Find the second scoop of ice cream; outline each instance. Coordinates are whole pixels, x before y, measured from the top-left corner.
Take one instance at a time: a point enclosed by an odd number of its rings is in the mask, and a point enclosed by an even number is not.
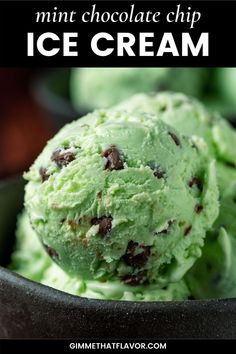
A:
[[[100,280],[119,279],[125,284],[134,285],[154,283],[164,286],[169,283],[179,281],[200,255],[206,232],[212,225],[218,214],[218,191],[215,174],[214,161],[208,160],[203,141],[184,137],[164,123],[144,114],[133,114],[116,111],[97,111],[64,127],[48,144],[26,175],[29,181],[26,187],[25,204],[33,227],[47,251],[54,261],[69,274],[84,279],[96,279]]]

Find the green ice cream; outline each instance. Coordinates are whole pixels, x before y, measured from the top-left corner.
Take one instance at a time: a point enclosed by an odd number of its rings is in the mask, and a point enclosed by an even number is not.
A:
[[[45,248],[56,263],[72,277],[78,277],[84,280],[120,281],[125,285],[139,286],[145,284],[161,287],[180,281],[186,272],[201,254],[206,231],[210,229],[218,214],[218,190],[215,175],[214,161],[208,160],[207,147],[202,139],[185,137],[166,124],[145,113],[137,114],[115,111],[97,111],[64,127],[49,143],[25,176],[29,182],[26,187],[25,204],[32,225]]]
[[[74,106],[80,111],[82,107],[87,107],[91,109],[98,108],[106,108],[139,92],[145,92],[158,91],[162,89],[175,90],[183,92],[192,95],[201,96],[207,75],[207,70],[202,68],[85,68],[81,69],[73,69],[71,76],[71,96]]]
[[[218,182],[220,190],[220,213],[214,225],[213,231],[208,232],[202,256],[189,272],[187,279],[193,296],[197,298],[205,298],[214,297],[218,298],[236,296],[235,258],[236,250],[236,171],[235,167],[236,161],[236,152],[233,147],[236,146],[236,133],[232,127],[218,115],[210,113],[198,102],[180,94],[168,93],[163,93],[155,96],[139,94],[120,104],[118,108],[122,108],[132,112],[139,112],[146,111],[152,113],[156,113],[156,119],[160,119],[168,123],[183,133],[190,136],[198,136],[204,138],[208,145],[210,154],[217,159],[216,169]]]
[[[207,235],[202,257],[196,263],[187,275],[187,281],[195,298],[219,298],[236,297],[236,239],[236,169],[218,164],[217,167],[219,184],[221,191],[221,202],[220,213],[214,225],[214,230]]]
[[[162,289],[155,284],[145,285],[139,285],[135,286],[127,285],[118,280],[110,280],[103,282],[92,280],[85,281],[77,278],[70,277],[59,267],[55,263],[49,268],[47,269],[42,280],[42,284],[46,285],[71,294],[83,297],[110,300],[144,301],[168,301],[189,299],[190,293],[185,281],[183,280],[176,283],[171,283]]]
[[[79,109],[84,106],[91,109],[96,108],[106,108],[126,98],[131,96],[135,93],[140,91],[148,92],[154,90],[156,91],[160,83],[164,78],[168,71],[168,68],[90,68],[85,68],[81,69],[74,69],[71,78],[71,97],[75,107]]]
[[[185,135],[202,137],[207,143],[209,149],[209,153],[218,160],[231,164],[236,165],[236,150],[232,147],[236,146],[236,133],[227,121],[222,118],[219,114],[208,111],[200,102],[192,98],[178,93],[165,92],[153,95],[143,94],[138,94],[122,102],[115,107],[118,109],[123,109],[129,112],[147,112],[155,115],[157,120],[161,120],[170,125]]]
[[[162,289],[155,285],[140,285],[136,287],[124,284],[120,280],[102,282],[94,280],[87,281],[74,277],[70,277],[60,268],[49,257],[31,226],[26,211],[19,216],[17,228],[17,239],[16,248],[12,255],[12,260],[11,269],[30,280],[37,281],[43,284],[74,295],[91,298],[114,300],[151,301],[165,301],[187,299],[190,294],[185,282],[182,280],[177,283],[173,283]]]
[[[223,226],[218,232],[209,234],[207,237],[202,256],[193,267],[186,277],[189,286],[193,295],[196,299],[209,298],[225,298],[236,297],[236,276],[235,272],[236,266],[236,259],[235,255],[236,249],[236,238],[227,233]]]
[[[51,259],[46,252],[44,252],[40,241],[36,236],[34,231],[31,226],[28,218],[26,212],[24,212],[19,216],[17,225],[15,250],[12,255],[12,263],[10,268],[16,271],[21,275],[29,279],[36,281],[40,281],[42,278],[45,271],[52,263]]]

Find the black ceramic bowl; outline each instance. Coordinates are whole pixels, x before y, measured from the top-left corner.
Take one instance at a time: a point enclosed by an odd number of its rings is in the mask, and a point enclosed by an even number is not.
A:
[[[17,214],[22,207],[23,199],[23,190],[24,184],[21,178],[17,178],[0,183],[0,248],[1,252],[0,283],[0,338],[72,338],[76,339],[89,338],[202,338],[235,338],[236,332],[236,299],[220,300],[204,300],[198,301],[194,300],[171,302],[135,302],[95,300],[73,296],[25,279],[4,268],[9,259],[13,244]]]

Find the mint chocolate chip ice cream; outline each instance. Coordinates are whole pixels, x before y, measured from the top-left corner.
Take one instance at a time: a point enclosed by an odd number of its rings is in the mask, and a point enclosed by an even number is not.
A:
[[[146,112],[155,115],[156,120],[161,120],[173,127],[185,135],[192,136],[197,136],[203,138],[208,145],[209,153],[218,160],[226,163],[236,165],[236,150],[232,147],[236,146],[236,133],[229,123],[218,114],[207,110],[200,102],[188,96],[178,93],[164,92],[157,94],[138,94],[122,102],[115,107],[118,109],[122,109],[131,113]]]
[[[215,172],[214,161],[208,158],[207,147],[203,140],[184,136],[165,123],[146,113],[134,114],[113,110],[104,110],[94,112],[85,117],[66,126],[51,140],[25,176],[28,181],[25,197],[25,205],[31,224],[52,260],[56,263],[71,277],[76,277],[85,281],[91,280],[120,282],[124,285],[133,287],[151,285],[161,288],[180,281],[201,254],[206,232],[210,229],[218,214],[218,190]]]
[[[162,93],[157,95],[147,95],[143,94],[137,95],[117,106],[131,112],[139,112],[146,111],[150,113],[155,113],[157,120],[161,119],[193,139],[203,137],[208,146],[210,155],[217,160],[216,166],[217,178],[220,191],[220,211],[219,216],[215,222],[211,231],[208,232],[203,250],[203,254],[190,271],[187,276],[188,284],[192,294],[195,298],[213,298],[236,297],[235,264],[234,260],[236,252],[236,203],[236,153],[234,148],[236,145],[236,132],[226,121],[217,114],[210,112],[201,104],[197,101],[181,94],[171,93]]]

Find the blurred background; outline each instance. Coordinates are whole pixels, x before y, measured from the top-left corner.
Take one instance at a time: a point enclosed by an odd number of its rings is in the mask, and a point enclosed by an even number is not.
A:
[[[0,178],[2,178],[22,172],[38,154],[44,145],[46,141],[52,134],[52,129],[46,113],[42,111],[31,95],[30,84],[34,77],[38,71],[23,69],[0,69]]]
[[[2,69],[0,71],[0,179],[16,174],[20,174],[29,167],[46,143],[49,138],[54,135],[57,130],[65,124],[93,109],[109,107],[138,92],[156,92],[162,90],[171,90],[185,93],[200,99],[212,110],[218,110],[228,119],[232,122],[236,121],[236,68],[124,68],[110,69],[106,68],[62,69],[47,70],[35,69]]]

